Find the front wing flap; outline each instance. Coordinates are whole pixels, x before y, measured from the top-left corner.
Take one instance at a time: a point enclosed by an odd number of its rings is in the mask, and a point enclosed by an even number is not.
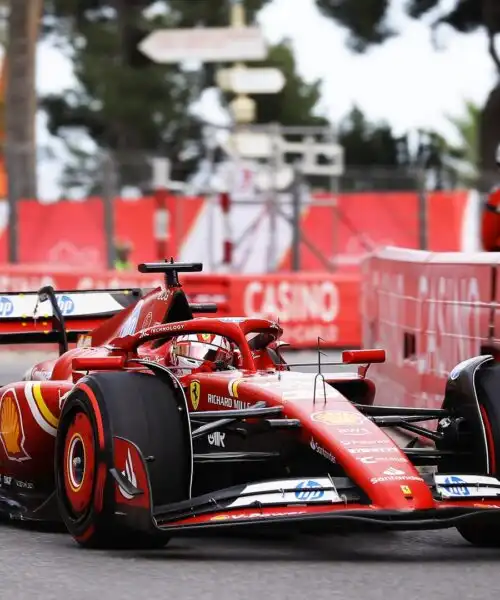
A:
[[[500,493],[500,480],[492,477],[464,475],[431,475],[423,475],[433,493],[436,501],[434,508],[426,510],[386,510],[371,504],[369,500],[353,482],[346,478],[295,479],[264,482],[231,488],[174,505],[159,507],[153,511],[156,527],[172,534],[199,534],[201,530],[219,528],[244,528],[257,525],[268,529],[317,532],[326,533],[342,527],[403,530],[422,529],[437,529],[455,526],[463,520],[481,518],[487,512],[488,516],[500,520]]]

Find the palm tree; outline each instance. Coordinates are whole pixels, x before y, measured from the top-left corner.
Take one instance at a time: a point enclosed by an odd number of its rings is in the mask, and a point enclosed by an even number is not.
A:
[[[454,127],[458,142],[454,144],[447,143],[447,151],[449,166],[451,166],[456,173],[459,181],[468,186],[476,186],[479,175],[480,148],[479,141],[481,112],[481,108],[472,101],[468,100],[465,103],[464,112],[459,116],[446,116],[448,122]]]

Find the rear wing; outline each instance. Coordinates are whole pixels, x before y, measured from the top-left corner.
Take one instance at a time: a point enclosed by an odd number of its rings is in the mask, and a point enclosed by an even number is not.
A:
[[[59,343],[62,351],[70,343],[78,341],[79,336],[87,333],[125,308],[135,303],[144,296],[144,291],[140,289],[66,290],[56,292],[48,285],[37,292],[11,292],[0,295],[0,344],[47,343]]]

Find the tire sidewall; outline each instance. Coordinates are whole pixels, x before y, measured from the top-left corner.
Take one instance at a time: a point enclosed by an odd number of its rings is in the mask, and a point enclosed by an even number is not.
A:
[[[112,458],[112,440],[101,411],[101,417],[104,424],[104,448],[99,448],[98,435],[98,427],[95,412],[87,396],[83,390],[75,389],[67,399],[62,411],[56,438],[55,459],[55,471],[56,491],[60,515],[69,531],[75,538],[79,538],[89,531],[92,526],[96,526],[102,520],[108,523],[113,516],[113,491],[108,474]],[[67,435],[73,416],[76,412],[83,412],[92,424],[95,461],[90,504],[85,512],[79,517],[75,519],[68,508],[69,504],[65,488],[66,467],[65,444]],[[104,483],[102,511],[98,514],[95,507],[96,499],[97,475],[100,467],[104,462],[106,477]]]

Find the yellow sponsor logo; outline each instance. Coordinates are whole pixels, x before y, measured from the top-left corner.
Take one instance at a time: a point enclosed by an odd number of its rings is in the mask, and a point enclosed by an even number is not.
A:
[[[190,399],[194,410],[197,410],[199,405],[201,388],[200,382],[196,380],[191,382],[189,390],[190,394]]]
[[[399,487],[401,487],[401,490],[404,496],[412,496],[412,492],[410,487],[405,485],[403,485]]]
[[[238,388],[240,384],[242,381],[242,379],[234,379],[229,382],[228,387],[229,395],[234,398],[238,398]]]
[[[6,454],[9,459],[15,461],[22,461],[31,459],[24,447],[25,437],[21,413],[16,393],[14,389],[9,389],[3,395],[0,401],[0,437]]]
[[[353,425],[363,423],[363,416],[353,412],[331,411],[322,411],[324,412],[313,413],[311,417],[313,421],[322,423],[326,425]]]

